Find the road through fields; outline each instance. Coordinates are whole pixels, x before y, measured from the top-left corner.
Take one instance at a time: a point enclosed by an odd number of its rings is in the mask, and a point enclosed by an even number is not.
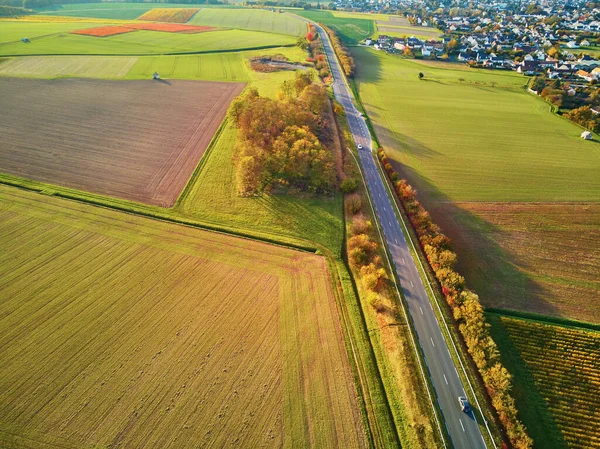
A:
[[[364,119],[354,105],[352,94],[344,81],[341,69],[328,37],[322,28],[316,25],[322,39],[334,81],[333,88],[336,97],[345,109],[349,125],[356,144],[362,145],[363,149],[359,151],[360,160],[373,201],[385,238],[408,308],[434,389],[436,398],[442,413],[443,422],[450,436],[452,444],[456,449],[478,449],[487,447],[474,415],[462,412],[457,397],[466,395],[448,346],[443,336],[432,305],[419,275],[416,262],[413,258],[391,201],[371,150],[372,139]]]

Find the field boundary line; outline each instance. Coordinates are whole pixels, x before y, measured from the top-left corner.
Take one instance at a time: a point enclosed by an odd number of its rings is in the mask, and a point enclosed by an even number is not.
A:
[[[97,196],[87,196],[87,193],[56,186],[23,179],[6,175],[0,173],[0,184],[25,190],[48,196],[54,196],[60,198],[129,214],[194,228],[206,231],[235,236],[246,239],[259,241],[298,251],[323,255],[323,250],[321,245],[310,246],[277,239],[272,235],[267,234],[263,236],[205,222],[181,218],[151,210],[141,210],[145,205],[138,203],[115,204],[105,197]],[[58,189],[48,193],[48,189]],[[299,243],[303,239],[296,239]]]
[[[525,312],[506,309],[493,308],[485,309],[485,313],[497,316],[505,316],[538,323],[585,331],[600,332],[600,324],[589,323],[580,321],[557,317],[542,315],[531,312]]]

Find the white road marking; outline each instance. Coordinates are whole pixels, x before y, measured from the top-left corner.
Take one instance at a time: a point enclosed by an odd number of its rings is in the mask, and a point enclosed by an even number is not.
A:
[[[433,340],[430,336],[430,340],[433,346],[435,347],[435,345]]]
[[[422,315],[423,313],[423,311],[421,307],[419,307],[421,312]]]
[[[446,377],[444,373],[443,375],[444,379],[447,385],[448,385],[448,382]]]
[[[414,287],[414,285],[412,281],[410,281],[411,287]]]
[[[432,310],[434,310],[432,305],[433,304],[429,303]]]
[[[465,429],[462,423],[462,421],[463,420],[459,419],[460,424],[463,431],[464,433],[465,431]]]
[[[405,259],[403,258],[402,257],[401,261],[404,266],[405,263]]]
[[[398,244],[398,240],[396,239],[395,238],[395,243]]]
[[[457,375],[458,378],[459,376],[458,372],[455,366],[455,371]]]

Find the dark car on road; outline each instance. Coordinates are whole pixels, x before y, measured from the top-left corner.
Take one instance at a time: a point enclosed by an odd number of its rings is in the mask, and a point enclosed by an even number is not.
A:
[[[461,407],[461,410],[466,413],[470,413],[471,411],[471,407],[469,403],[467,398],[462,396],[458,396],[458,401]]]

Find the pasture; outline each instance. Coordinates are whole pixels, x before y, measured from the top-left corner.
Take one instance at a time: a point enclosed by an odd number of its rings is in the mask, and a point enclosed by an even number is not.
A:
[[[523,90],[526,78],[513,72],[493,72],[473,69],[469,71],[429,67],[391,55],[358,47],[353,50],[357,67],[356,86],[374,126],[378,137],[389,156],[402,164],[404,173],[409,175],[421,192],[444,201],[600,201],[600,150],[597,142],[585,142],[580,138],[581,128],[550,113],[546,103]],[[420,71],[426,76],[422,81],[417,78]]]
[[[514,376],[514,393],[518,402],[519,414],[533,439],[536,448],[575,449],[600,448],[600,436],[597,431],[600,426],[600,397],[598,393],[600,386],[600,332],[586,329],[494,314],[488,314],[493,336],[501,351],[505,365]]]
[[[25,178],[155,205],[168,207],[172,205],[185,185],[223,118],[231,100],[241,91],[244,85],[239,83],[217,83],[194,81],[113,81],[62,79],[49,81],[6,78],[0,78],[0,94],[4,106],[0,114],[0,133],[4,136],[0,145],[0,171]]]
[[[239,9],[226,9],[211,8],[207,9],[201,9],[188,23],[192,25],[205,25],[224,28],[246,29],[299,37],[304,35],[307,31],[307,25],[302,21],[287,14],[265,10]]]
[[[579,138],[581,128],[551,113],[547,104],[524,91],[525,78],[512,72],[494,72],[408,60],[356,47],[353,51],[357,59],[356,85],[380,141],[398,169],[419,191],[419,196],[443,231],[452,239],[459,258],[459,269],[479,295],[485,306],[527,311],[597,322],[600,318],[597,250],[600,246],[597,203],[600,199],[600,152],[596,142],[585,142]],[[418,80],[418,72],[424,72],[425,80]]]
[[[193,34],[169,33],[143,30],[101,38],[90,36],[70,34],[69,31],[90,27],[77,22],[59,23],[36,23],[32,24],[22,21],[2,23],[0,27],[0,56],[26,55],[135,55],[214,52],[294,45],[295,37],[276,34],[245,30],[222,30]],[[31,43],[24,44],[20,40],[24,36],[30,37]]]
[[[321,23],[333,29],[345,43],[351,44],[355,44],[364,39],[371,36],[375,31],[374,21],[362,18],[356,18],[345,16],[339,17],[332,12],[326,11],[320,11],[305,10],[301,11],[294,11],[295,14],[316,22]]]
[[[0,186],[0,246],[4,257],[0,270],[0,375],[0,442],[7,447],[225,447],[304,447],[308,446],[353,448],[366,446],[359,405],[325,260],[319,256],[97,208],[88,205]]]

